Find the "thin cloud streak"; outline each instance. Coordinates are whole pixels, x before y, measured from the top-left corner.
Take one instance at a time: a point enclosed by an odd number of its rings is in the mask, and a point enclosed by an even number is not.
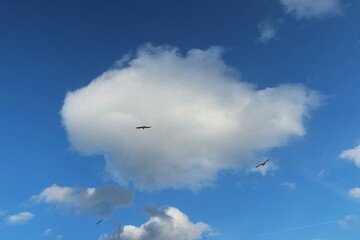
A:
[[[255,235],[245,238],[246,239],[251,239],[258,238],[262,237],[275,235],[283,233],[301,230],[305,229],[314,228],[326,225],[335,224],[335,223],[339,224],[340,222],[344,220],[345,219],[337,219],[339,220],[327,221],[325,222],[308,225],[299,226],[276,231],[267,233]],[[350,219],[353,220],[360,219],[360,217],[357,217],[355,216]]]

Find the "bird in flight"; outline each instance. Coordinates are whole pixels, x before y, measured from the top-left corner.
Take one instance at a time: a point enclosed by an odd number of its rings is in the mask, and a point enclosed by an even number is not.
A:
[[[267,159],[267,160],[255,166],[255,168],[257,168],[261,166],[265,166],[265,164],[271,159]]]
[[[99,220],[95,225],[96,225],[100,224],[103,220],[103,219]]]
[[[135,128],[138,129],[143,129],[144,130],[146,128],[151,128],[151,126],[147,126],[143,125],[145,126],[139,126]]]

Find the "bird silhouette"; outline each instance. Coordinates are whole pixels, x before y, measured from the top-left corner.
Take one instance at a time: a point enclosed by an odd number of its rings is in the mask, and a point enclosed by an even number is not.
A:
[[[145,126],[139,126],[135,128],[138,129],[143,129],[143,130],[147,128],[151,128],[151,126],[147,126],[143,125]]]
[[[99,220],[95,225],[96,225],[100,224],[103,220],[103,219]]]
[[[261,166],[265,166],[266,164],[270,159],[267,159],[267,160],[255,166],[255,168],[257,168]]]

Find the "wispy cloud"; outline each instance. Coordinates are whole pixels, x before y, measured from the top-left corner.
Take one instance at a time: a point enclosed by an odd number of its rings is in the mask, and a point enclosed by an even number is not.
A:
[[[261,43],[266,43],[271,40],[276,38],[277,36],[277,29],[274,24],[268,20],[267,20],[259,23],[257,26],[259,33],[259,37],[258,35],[257,41]]]
[[[5,210],[1,210],[0,208],[0,217],[6,214],[8,212]]]
[[[161,240],[166,240],[170,239],[175,240],[184,240],[182,239],[192,240],[199,239],[206,232],[211,231],[211,228],[206,224],[202,222],[192,223],[187,216],[178,209],[173,207],[163,207],[154,212],[155,214],[145,223],[138,227],[130,225],[120,226],[111,234],[104,234],[100,236],[99,240],[154,240],[152,239]]]
[[[327,172],[323,169],[319,171],[318,176],[319,177],[324,177],[326,173]]]
[[[21,212],[19,213],[14,215],[10,215],[6,217],[5,222],[6,225],[20,225],[25,224],[30,220],[36,216],[30,212]]]
[[[300,230],[316,228],[327,225],[332,225],[337,224],[342,227],[347,226],[351,223],[355,223],[354,222],[358,224],[359,222],[360,217],[353,215],[349,215],[345,217],[346,218],[336,220],[320,222],[320,223],[305,225],[288,228],[276,231],[260,234],[254,235],[247,238],[247,239],[251,239],[268,236],[276,235],[288,232],[298,231]]]
[[[343,151],[340,155],[341,158],[349,160],[354,162],[356,166],[360,168],[360,145],[359,145],[354,148]]]
[[[359,217],[355,215],[348,215],[344,217],[344,219],[339,220],[338,223],[340,227],[344,228],[348,228],[354,225],[359,225],[360,223],[360,217]]]
[[[302,19],[319,18],[329,17],[338,15],[342,13],[342,8],[340,0],[279,0],[283,6],[286,12],[291,15],[298,19]]]
[[[290,182],[284,181],[286,182],[282,182],[281,185],[282,186],[283,186],[291,190],[294,190],[296,187],[296,183],[294,182]]]
[[[217,174],[223,170],[245,168],[251,156],[272,148],[286,145],[291,137],[302,136],[306,133],[303,122],[313,108],[317,106],[319,99],[319,94],[300,85],[283,85],[261,89],[242,81],[237,71],[228,66],[222,59],[222,48],[212,47],[206,50],[193,49],[183,54],[177,48],[166,46],[155,47],[148,44],[139,48],[136,55],[125,64],[107,71],[93,81],[87,86],[67,94],[61,112],[62,119],[72,145],[78,151],[84,154],[104,154],[106,161],[106,168],[120,184],[132,183],[138,189],[184,188],[197,189],[210,185],[216,180]],[[150,130],[135,130],[136,125],[152,125]]]
[[[44,189],[40,194],[32,196],[32,201],[37,204],[42,203],[47,203],[56,205],[58,208],[63,209],[75,208],[81,213],[88,212],[104,217],[109,217],[117,208],[122,207],[131,206],[133,199],[133,192],[127,189],[120,188],[116,186],[105,186],[97,188],[64,187],[59,186],[54,184],[54,185]]]
[[[41,235],[41,236],[46,237],[50,236],[52,233],[52,229],[51,228],[47,228]]]

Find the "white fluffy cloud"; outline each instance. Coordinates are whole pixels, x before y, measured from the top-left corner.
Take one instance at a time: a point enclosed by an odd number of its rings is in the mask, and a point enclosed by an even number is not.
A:
[[[158,210],[147,222],[143,224],[139,227],[128,225],[122,227],[118,227],[112,234],[103,234],[98,240],[170,240],[185,240],[200,239],[204,232],[207,232],[211,230],[209,226],[202,222],[192,223],[186,215],[176,208],[172,207],[163,207]]]
[[[45,203],[54,204],[61,209],[76,208],[80,213],[89,212],[104,217],[109,217],[117,208],[131,205],[133,200],[133,193],[129,190],[128,190],[114,186],[105,186],[97,188],[83,188],[63,187],[55,185],[55,184],[50,187],[46,188],[38,195],[32,196],[32,201],[35,203]]]
[[[30,212],[20,212],[20,213],[6,217],[5,222],[6,225],[18,225],[27,223],[30,220],[36,216]]]
[[[281,4],[284,6],[285,10],[288,14],[294,15],[298,19],[307,18],[307,19],[316,17],[319,18],[338,15],[341,14],[341,7],[340,0],[280,0]]]
[[[340,156],[341,158],[349,160],[354,162],[356,166],[360,168],[360,145],[359,145],[355,147],[356,148],[346,150],[341,153]]]
[[[277,37],[277,31],[275,27],[271,22],[267,21],[263,21],[258,24],[259,36],[257,40],[261,43],[266,43],[271,40]]]
[[[106,168],[120,184],[132,182],[137,189],[186,188],[197,189],[212,183],[221,170],[236,169],[245,166],[251,155],[276,147],[285,145],[291,136],[302,136],[306,133],[302,122],[309,112],[318,102],[318,94],[300,85],[283,85],[261,89],[241,81],[237,72],[225,64],[221,57],[222,49],[214,46],[206,50],[193,49],[182,55],[177,48],[165,46],[155,47],[149,44],[139,48],[135,57],[107,71],[86,86],[67,94],[61,112],[62,119],[73,148],[84,154],[104,154],[106,161]],[[152,129],[140,130],[134,129],[139,125],[151,125]]]
[[[348,193],[348,194],[350,197],[360,199],[360,188],[352,188],[354,189],[350,189]]]

